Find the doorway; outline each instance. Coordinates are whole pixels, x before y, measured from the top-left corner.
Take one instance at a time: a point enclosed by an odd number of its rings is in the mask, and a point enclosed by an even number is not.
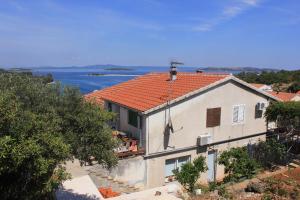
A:
[[[208,166],[207,177],[208,182],[214,182],[216,179],[216,166],[217,154],[217,150],[210,150],[212,151],[208,151],[207,166]]]

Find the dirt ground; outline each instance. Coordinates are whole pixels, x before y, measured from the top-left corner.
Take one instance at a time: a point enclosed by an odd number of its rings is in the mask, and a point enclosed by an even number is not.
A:
[[[296,181],[299,185],[300,183],[300,168],[294,168],[296,169],[292,169],[285,171],[285,172],[274,176],[274,178],[281,180],[291,180]]]

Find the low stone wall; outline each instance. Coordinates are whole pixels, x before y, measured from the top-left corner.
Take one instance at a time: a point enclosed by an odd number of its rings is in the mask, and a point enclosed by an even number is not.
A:
[[[144,185],[146,182],[146,166],[145,161],[142,156],[137,156],[137,157],[122,159],[124,160],[119,160],[117,167],[114,168],[110,171],[109,176],[110,176],[114,179],[119,181],[126,182],[131,185],[137,185],[135,184]]]

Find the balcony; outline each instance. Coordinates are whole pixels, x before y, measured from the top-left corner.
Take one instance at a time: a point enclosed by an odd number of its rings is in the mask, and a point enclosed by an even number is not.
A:
[[[120,159],[124,159],[124,158],[136,156],[145,154],[145,148],[143,148],[140,140],[131,136],[131,134],[125,133],[124,132],[115,130],[114,132],[113,130],[113,137],[117,138],[121,141],[119,147],[115,149],[115,151],[117,155]]]

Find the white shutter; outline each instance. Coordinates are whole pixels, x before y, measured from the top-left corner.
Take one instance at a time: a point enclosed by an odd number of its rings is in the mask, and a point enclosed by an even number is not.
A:
[[[244,122],[244,118],[245,106],[243,105],[241,105],[239,106],[238,119],[239,124],[240,122]]]
[[[239,112],[239,106],[234,106],[233,109],[233,122],[236,123],[238,122],[238,120],[239,116],[238,118]]]

